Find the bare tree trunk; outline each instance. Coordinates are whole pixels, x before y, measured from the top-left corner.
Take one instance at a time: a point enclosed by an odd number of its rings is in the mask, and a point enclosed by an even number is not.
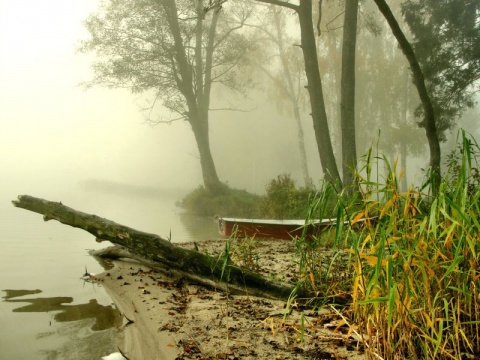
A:
[[[161,2],[166,13],[170,29],[173,36],[175,46],[174,47],[173,56],[178,67],[178,72],[176,80],[178,88],[184,97],[188,108],[188,112],[186,116],[192,128],[198,147],[203,178],[206,189],[215,192],[221,191],[223,188],[218,176],[210,147],[209,136],[209,123],[208,114],[211,85],[210,77],[207,77],[205,84],[203,80],[202,42],[203,22],[203,1],[197,2],[198,15],[199,19],[197,25],[196,42],[197,46],[196,59],[196,77],[195,82],[193,72],[188,60],[183,42],[180,28],[175,0],[165,0]],[[215,12],[212,24],[213,29],[209,30],[212,43],[218,16],[218,12]],[[207,70],[207,75],[209,75],[211,70],[211,54],[207,55],[207,62],[210,66]],[[213,46],[210,46],[209,51],[214,52]]]
[[[179,270],[189,275],[193,279],[200,279],[200,283],[219,284],[220,290],[226,287],[252,295],[272,298],[287,299],[292,292],[293,288],[265,278],[257,274],[235,266],[226,256],[220,257],[213,257],[194,250],[188,250],[178,247],[157,235],[139,231],[103,218],[76,210],[66,206],[59,202],[54,202],[26,195],[18,196],[18,200],[12,201],[14,206],[44,215],[44,221],[55,220],[67,225],[85,230],[96,237],[98,241],[106,240],[124,247],[138,259],[146,258],[146,266],[156,265]],[[128,253],[121,252],[122,256],[128,256]]]
[[[295,104],[293,109],[294,117],[296,121],[297,125],[297,139],[299,150],[301,166],[304,180],[304,184],[307,188],[311,186],[311,179],[308,167],[307,158],[305,147],[303,127],[301,121],[300,113],[298,105]]]
[[[312,0],[301,0],[298,9],[299,20],[301,31],[301,45],[304,56],[306,76],[308,83],[307,88],[309,93],[315,134],[318,149],[326,180],[336,183],[341,183],[341,180],[334,154],[331,140],[324,99],[320,72],[318,64],[318,59],[315,40],[315,36],[313,28]]]
[[[210,147],[208,119],[201,118],[197,120],[195,115],[191,114],[188,116],[191,118],[190,122],[198,147],[204,184],[206,189],[214,193],[220,193],[225,187],[219,180]],[[198,112],[198,118],[203,115]]]
[[[432,187],[433,194],[437,194],[440,181],[440,176],[441,152],[436,123],[434,111],[431,99],[426,88],[424,76],[411,45],[402,31],[391,10],[385,0],[375,0],[377,6],[387,21],[402,50],[408,61],[412,72],[414,83],[417,89],[423,108],[425,118],[421,125],[425,128],[430,150],[430,161],[431,175],[433,180]]]
[[[287,1],[277,0],[255,0],[258,2],[266,3],[291,9],[298,13],[301,33],[301,47],[304,55],[305,69],[307,80],[307,88],[309,92],[313,123],[317,145],[325,180],[335,183],[341,184],[341,180],[334,154],[333,149],[326,112],[322,86],[322,82],[318,63],[318,59],[313,25],[312,0],[301,0],[299,5],[292,4]]]
[[[356,148],[355,113],[355,58],[357,30],[358,0],[349,0],[345,2],[345,10],[343,34],[342,59],[341,99],[341,116],[342,138],[342,154],[343,182],[344,186],[353,190],[352,186],[354,182],[357,159]]]
[[[284,72],[284,76],[286,83],[287,92],[292,104],[293,113],[297,126],[297,139],[299,150],[301,167],[302,169],[305,187],[309,187],[311,184],[311,180],[308,167],[305,147],[303,126],[302,126],[298,101],[298,93],[297,96],[294,87],[286,53],[284,47],[284,41],[282,33],[283,31],[280,26],[279,12],[274,12],[274,16],[276,31],[278,39],[277,41],[280,58]]]

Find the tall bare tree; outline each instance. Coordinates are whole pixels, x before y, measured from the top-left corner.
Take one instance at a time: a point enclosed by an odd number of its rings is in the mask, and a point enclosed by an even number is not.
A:
[[[317,146],[322,166],[325,176],[325,180],[334,182],[341,183],[341,180],[334,154],[330,134],[323,92],[322,85],[322,81],[318,64],[317,51],[313,24],[312,5],[312,0],[300,0],[299,4],[293,4],[287,1],[279,0],[255,0],[255,1],[283,7],[295,11],[298,15],[301,37],[301,44],[305,65],[305,70],[307,81],[307,87],[310,98],[311,111]]]
[[[297,139],[304,181],[306,187],[310,186],[311,181],[307,161],[304,138],[304,133],[300,113],[300,99],[298,98],[302,95],[298,92],[298,87],[294,86],[294,78],[292,72],[292,65],[289,61],[289,57],[285,48],[283,32],[284,32],[281,21],[281,14],[277,11],[274,10],[274,21],[277,41],[277,45],[284,75],[284,81],[287,94],[289,94],[289,98],[292,106],[294,118],[297,126]]]
[[[343,178],[343,182],[345,186],[353,185],[357,160],[356,145],[355,116],[355,57],[357,33],[357,21],[359,4],[359,0],[349,0],[345,2],[345,8],[343,32],[342,61],[341,100],[342,154]]]
[[[271,82],[275,101],[277,108],[281,110],[286,109],[291,113],[296,124],[297,132],[297,140],[300,164],[303,176],[305,188],[311,186],[311,180],[307,160],[304,132],[301,118],[302,110],[305,104],[306,96],[304,89],[305,75],[301,52],[297,47],[285,45],[292,44],[294,40],[285,33],[286,21],[285,12],[280,8],[270,5],[265,12],[256,12],[257,18],[254,23],[249,24],[250,27],[257,29],[260,37],[260,42],[266,46],[261,46],[261,56],[257,51],[254,55],[252,61]],[[268,66],[265,65],[267,58],[279,60],[273,63],[270,59]]]

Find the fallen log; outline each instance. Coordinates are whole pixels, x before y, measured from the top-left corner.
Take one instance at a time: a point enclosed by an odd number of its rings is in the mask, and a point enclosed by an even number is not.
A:
[[[155,271],[165,273],[166,276],[174,278],[178,283],[184,279],[185,279],[192,283],[201,285],[211,289],[222,291],[234,295],[253,295],[254,292],[248,292],[245,287],[239,287],[234,284],[213,280],[200,275],[189,273],[182,270],[169,268],[168,269],[161,263],[153,261],[132,253],[122,246],[118,245],[115,245],[97,250],[92,250],[88,253],[93,256],[105,259],[117,260],[126,258],[135,260]],[[264,294],[259,294],[259,296],[272,298]]]
[[[121,246],[129,252],[119,249],[105,251],[111,255],[115,252],[117,257],[132,257],[151,267],[162,266],[183,272],[188,279],[224,290],[231,290],[236,293],[241,292],[252,295],[270,298],[287,299],[292,293],[294,288],[266,278],[260,275],[237,266],[230,261],[228,254],[218,257],[213,257],[194,250],[183,249],[157,235],[139,231],[98,216],[79,211],[64,205],[60,202],[54,202],[26,195],[21,195],[11,203],[16,207],[42,214],[45,221],[56,220],[63,224],[82,229],[95,236],[98,241],[106,240]],[[297,294],[303,296],[308,294]]]

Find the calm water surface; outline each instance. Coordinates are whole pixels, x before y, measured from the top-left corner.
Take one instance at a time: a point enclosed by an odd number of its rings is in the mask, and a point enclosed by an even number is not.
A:
[[[69,227],[54,221],[44,222],[41,215],[13,207],[10,202],[19,194],[0,194],[0,360],[43,359],[83,359],[87,360],[98,359],[116,350],[114,344],[115,329],[121,318],[101,286],[85,282],[81,278],[86,269],[93,273],[103,272],[102,266],[87,253],[88,249],[96,249],[108,246],[108,243],[97,244],[93,236],[82,230]],[[179,196],[143,196],[111,194],[82,190],[61,198],[48,198],[79,210],[98,215],[139,230],[158,234],[166,238],[170,236],[173,242],[198,241],[219,237],[213,219],[188,218],[174,205]],[[30,194],[41,198],[41,194]]]

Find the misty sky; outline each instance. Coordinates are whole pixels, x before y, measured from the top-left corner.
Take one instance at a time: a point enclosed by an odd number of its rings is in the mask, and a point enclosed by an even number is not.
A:
[[[138,110],[142,100],[125,91],[96,88],[85,91],[78,85],[91,77],[89,56],[75,53],[79,40],[88,36],[81,23],[96,7],[98,0],[65,1],[61,0],[38,1],[34,0],[0,0],[0,142],[2,189],[11,189],[15,194],[43,191],[53,194],[60,184],[72,189],[79,181],[92,178],[151,186],[177,187],[180,175],[188,188],[202,182],[191,133],[186,124],[180,124],[152,127],[145,123],[143,114]],[[169,159],[174,152],[177,160],[172,163]]]
[[[83,180],[96,179],[167,188],[181,187],[191,189],[202,183],[198,154],[191,130],[186,122],[153,127],[147,124],[139,107],[147,101],[122,90],[115,90],[98,87],[85,91],[79,84],[91,78],[90,66],[93,55],[77,54],[76,50],[80,40],[89,37],[81,22],[95,11],[99,2],[95,0],[67,1],[63,0],[37,1],[0,0],[0,139],[3,189],[10,188],[9,193],[28,193],[34,195],[46,191],[46,197],[60,185],[70,189]],[[292,157],[292,148],[296,151],[294,122],[287,116],[282,119],[270,109],[261,110],[255,114],[232,114],[212,113],[211,130],[212,148],[220,178],[233,186],[262,192],[267,181],[282,173],[301,173],[298,160]],[[310,170],[314,178],[321,175],[313,136],[307,127],[307,141],[312,151],[311,160],[315,166]],[[273,143],[265,144],[265,139],[271,139],[272,126],[283,128]],[[230,158],[233,151],[239,156],[238,163]],[[287,165],[286,158],[291,158],[291,165]],[[311,119],[304,119],[311,127]]]

